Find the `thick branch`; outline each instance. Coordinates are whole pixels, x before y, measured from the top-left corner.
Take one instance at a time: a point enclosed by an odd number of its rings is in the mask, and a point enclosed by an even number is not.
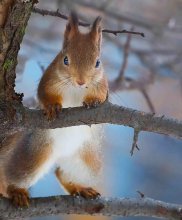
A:
[[[155,200],[148,198],[137,199],[119,198],[99,198],[95,200],[85,200],[81,198],[76,198],[69,196],[54,196],[56,197],[38,198],[31,199],[30,206],[29,208],[19,209],[13,208],[8,199],[0,198],[0,218],[5,219],[27,218],[29,217],[54,215],[63,214],[86,214],[93,215],[116,216],[142,216],[159,217],[173,219],[182,219],[182,205],[171,204],[160,201]]]
[[[93,124],[108,123],[122,125],[132,127],[140,131],[146,131],[158,133],[172,136],[180,138],[182,137],[182,121],[175,120],[164,116],[156,116],[150,113],[146,113],[132,109],[123,107],[109,103],[103,104],[96,108],[88,109],[83,108],[85,107],[80,107],[64,109],[62,111],[57,119],[51,122],[47,120],[42,111],[38,110],[27,109],[20,105],[15,106],[16,114],[13,121],[8,118],[6,108],[7,110],[7,103],[0,103],[0,120],[1,128],[0,132],[4,134],[9,134],[15,131],[26,129],[32,129],[41,128],[39,129],[58,128],[79,125],[83,125],[87,124],[89,125]]]

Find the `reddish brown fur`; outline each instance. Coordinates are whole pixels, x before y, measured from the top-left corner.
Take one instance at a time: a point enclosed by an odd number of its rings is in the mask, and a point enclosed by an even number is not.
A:
[[[7,137],[3,140],[2,145],[0,148],[0,194],[7,196],[7,190],[6,192],[7,186],[7,181],[6,176],[4,172],[4,163],[3,158],[5,158],[5,160],[8,160],[8,155],[10,155],[13,150],[14,146],[16,146],[17,142],[22,138],[23,134],[21,132],[17,132]]]
[[[69,80],[73,86],[77,85],[77,82],[84,82],[87,86],[84,95],[83,102],[85,106],[90,107],[94,106],[99,103],[103,103],[106,99],[108,91],[108,85],[101,65],[98,69],[95,66],[96,62],[100,55],[100,44],[102,36],[100,22],[99,18],[95,21],[89,33],[84,34],[79,32],[78,25],[78,21],[75,16],[71,16],[65,32],[64,39],[63,49],[56,57],[44,74],[39,84],[38,91],[38,97],[41,105],[50,120],[55,117],[63,104],[65,80]],[[0,150],[0,193],[11,198],[16,205],[21,206],[28,205],[28,191],[20,186],[24,185],[28,187],[31,185],[31,181],[41,169],[43,164],[49,159],[52,150],[51,141],[48,137],[45,130],[36,130],[32,132],[27,131],[23,133],[17,133],[11,136],[4,141],[3,146]],[[57,177],[61,183],[70,194],[75,195],[79,194],[87,198],[94,198],[99,195],[94,189],[77,184],[73,182],[67,182],[63,177],[60,169],[57,169],[56,174]],[[99,170],[101,165],[97,155],[98,154],[97,149],[92,153],[89,148],[85,147],[83,152],[80,152],[80,157],[88,168],[96,175]],[[67,56],[70,62],[69,66],[64,65],[63,61],[65,56]]]
[[[2,150],[0,152],[1,156],[0,161],[0,176],[1,180],[0,185],[0,193],[6,196],[12,197],[9,189],[9,186],[11,190],[13,185],[16,196],[18,197],[18,191],[21,195],[22,190],[19,190],[19,187],[15,187],[15,185],[18,185],[30,178],[36,174],[36,172],[44,163],[50,156],[51,150],[50,140],[48,141],[44,135],[44,131],[36,131],[35,133],[29,132],[31,133],[17,133],[9,137],[3,144]],[[13,194],[13,189],[11,191]],[[15,198],[14,204],[16,200]],[[19,205],[19,203],[16,204]]]
[[[58,55],[45,73],[39,85],[38,93],[39,99],[43,105],[43,108],[46,109],[48,116],[50,111],[47,105],[54,105],[58,103],[61,105],[62,97],[60,93],[60,89],[63,85],[60,77],[68,77],[72,84],[76,84],[78,82],[86,83],[88,87],[86,94],[83,100],[83,104],[87,107],[91,107],[104,102],[106,100],[108,92],[108,85],[106,77],[103,72],[102,68],[95,68],[95,64],[100,55],[100,45],[102,37],[101,27],[100,23],[101,19],[99,18],[96,19],[92,27],[90,32],[85,34],[79,32],[78,25],[78,21],[75,16],[71,16],[67,25],[64,36],[64,40],[63,49]],[[99,194],[94,190],[71,182],[67,182],[62,174],[60,169],[58,168],[55,173],[59,181],[70,194],[82,194],[86,197],[91,197]],[[88,168],[95,174],[100,170],[101,163],[97,155],[99,152],[93,152],[89,147],[85,147],[83,151],[80,152],[80,157]],[[63,63],[63,60],[66,55],[70,61],[70,65],[66,67]]]
[[[48,119],[54,118],[57,110],[61,110],[62,106],[62,97],[59,92],[59,86],[57,86],[61,83],[57,80],[57,78],[52,76],[55,76],[53,75],[56,67],[56,62],[58,58],[57,56],[56,58],[53,62],[48,68],[44,74],[44,78],[43,76],[39,84],[38,91],[38,97],[43,108],[48,117]],[[58,107],[59,105],[59,109]]]
[[[8,160],[8,163],[5,172],[10,185],[13,185],[19,183],[22,179],[23,178],[27,178],[26,173],[29,173],[30,177],[38,168],[40,168],[43,163],[49,158],[51,151],[51,145],[47,140],[40,136],[42,136],[43,131],[38,131],[37,130],[36,135],[32,133],[29,133],[23,136],[23,138],[17,143],[18,147],[14,148],[12,154]],[[16,172],[13,170],[16,169]]]
[[[78,19],[73,15],[70,19],[65,31],[63,49],[57,56],[48,68],[42,78],[39,85],[38,90],[38,96],[43,108],[48,116],[50,118],[56,110],[53,110],[58,106],[62,107],[62,96],[60,91],[62,87],[64,90],[64,79],[62,82],[61,77],[66,77],[74,86],[78,82],[87,84],[88,90],[87,94],[84,99],[83,102],[87,103],[88,105],[95,102],[103,103],[106,99],[108,91],[108,86],[106,77],[103,72],[102,68],[95,68],[95,64],[100,55],[100,45],[102,36],[101,27],[100,23],[101,19],[97,18],[92,27],[91,32],[84,34],[79,32],[78,25]],[[63,63],[63,60],[66,55],[70,61],[70,65],[66,67]]]
[[[103,103],[106,99],[107,97],[108,85],[107,81],[105,77],[103,77],[101,81],[99,86],[97,87],[92,88],[88,89],[88,93],[85,97],[83,103],[91,107],[94,106],[94,103],[99,103],[97,104]]]
[[[82,185],[75,183],[71,181],[66,180],[62,170],[60,169],[62,168],[57,168],[55,172],[57,178],[62,186],[72,195],[77,196],[75,195],[80,195],[86,198],[95,198],[99,195],[100,195],[96,190],[90,187],[86,187]],[[90,145],[92,144],[88,143],[87,144],[81,151],[80,149],[79,156],[80,158],[88,168],[94,175],[98,175],[99,171],[100,173],[101,165],[101,160],[100,155],[98,149],[94,149],[94,148],[95,147]]]
[[[88,146],[84,147],[80,152],[80,157],[85,164],[94,174],[98,174],[101,168],[101,160],[98,150],[94,150],[91,148],[93,147],[88,144]]]
[[[100,195],[97,191],[90,187],[85,187],[81,185],[71,182],[66,182],[62,177],[62,173],[60,169],[61,168],[57,168],[55,172],[56,176],[61,184],[71,195],[76,196],[81,196],[88,199],[91,198],[95,198],[99,196]]]
[[[27,190],[23,188],[18,188],[12,185],[9,185],[7,189],[7,193],[12,202],[14,206],[19,207],[28,207],[29,205],[29,194]]]

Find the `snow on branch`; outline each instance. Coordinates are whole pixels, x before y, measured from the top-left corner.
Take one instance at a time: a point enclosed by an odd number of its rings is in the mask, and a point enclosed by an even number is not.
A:
[[[0,219],[16,219],[33,217],[38,216],[53,216],[63,214],[87,214],[92,215],[115,216],[121,216],[125,217],[130,216],[145,216],[156,217],[182,220],[182,206],[180,205],[167,203],[149,198],[142,198],[138,199],[132,198],[105,198],[101,197],[95,200],[87,200],[79,197],[65,196],[52,196],[54,197],[37,198],[33,198],[30,200],[30,204],[29,208],[20,208],[18,209],[12,206],[8,199],[2,198],[0,200]]]

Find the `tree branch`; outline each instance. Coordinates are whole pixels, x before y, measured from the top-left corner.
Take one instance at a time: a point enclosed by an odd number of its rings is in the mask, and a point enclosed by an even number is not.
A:
[[[89,125],[93,124],[108,123],[122,125],[131,127],[135,128],[139,131],[146,131],[158,133],[168,135],[175,137],[180,138],[182,137],[182,122],[174,119],[163,116],[155,116],[155,114],[147,113],[128,108],[123,107],[109,103],[105,103],[96,108],[88,109],[83,108],[85,107],[79,107],[64,109],[62,111],[57,119],[53,121],[48,121],[41,110],[34,110],[26,108],[18,104],[14,106],[16,113],[13,121],[9,119],[7,113],[7,107],[8,103],[4,102],[0,102],[0,125],[1,123],[0,133],[4,135],[9,134],[16,131],[20,131],[28,129],[51,129],[65,127],[83,125],[87,124]]]
[[[35,198],[31,199],[29,208],[20,209],[14,208],[11,204],[8,199],[2,198],[0,200],[0,218],[5,219],[12,219],[25,218],[39,216],[49,216],[61,214],[87,214],[92,215],[115,216],[124,216],[122,217],[131,216],[143,216],[158,217],[182,220],[182,207],[181,205],[165,203],[165,202],[155,200],[148,198],[133,199],[123,198],[99,198],[95,200],[87,200],[77,197],[77,198],[70,196],[55,196],[53,197],[39,198]]]
[[[117,77],[114,81],[110,82],[110,88],[113,92],[120,89],[120,87],[121,89],[124,83],[124,74],[127,67],[128,61],[128,57],[130,48],[131,38],[131,34],[128,34],[125,45],[124,44],[123,55],[123,59],[121,67],[119,73]],[[134,27],[133,28],[132,26],[131,31],[133,31]]]
[[[134,134],[132,146],[130,153],[132,157],[135,149],[135,147],[138,151],[139,149],[139,148],[137,144],[138,140],[139,133],[140,131],[135,128],[134,130]]]
[[[47,15],[61,18],[65,20],[68,20],[68,16],[63,14],[58,11],[60,10],[52,11],[47,10],[43,9],[40,9],[36,7],[35,6],[32,10],[32,12],[40,14],[44,16]],[[125,30],[115,30],[103,29],[102,32],[109,33],[111,33],[115,35],[122,33],[130,34],[139,35],[143,37],[145,37],[144,33],[140,32],[130,31],[123,29]],[[82,26],[86,27],[90,26],[90,24],[86,22],[83,22],[79,21],[79,25]]]
[[[151,112],[154,113],[155,113],[155,109],[153,104],[145,88],[141,88],[140,91],[145,99]]]

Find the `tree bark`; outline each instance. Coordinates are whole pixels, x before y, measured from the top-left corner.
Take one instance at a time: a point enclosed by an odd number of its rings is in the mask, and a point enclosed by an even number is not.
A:
[[[58,118],[52,121],[48,121],[41,110],[34,110],[26,108],[18,104],[13,106],[16,112],[13,120],[9,118],[6,110],[8,104],[4,102],[0,102],[0,123],[1,125],[0,130],[1,134],[7,135],[17,131],[20,131],[29,129],[33,130],[38,128],[41,129],[50,129],[82,125],[89,125],[95,124],[108,123],[122,125],[131,127],[139,131],[147,131],[167,135],[174,137],[181,138],[182,136],[182,121],[175,120],[164,116],[155,116],[155,114],[147,113],[124,107],[112,104],[108,102],[101,105],[96,108],[88,109],[83,108],[85,107],[80,107],[64,109],[60,113]]]
[[[82,198],[78,197],[77,198],[70,196],[53,196],[55,197],[37,198],[32,198],[30,202],[30,207],[18,209],[12,206],[8,199],[2,198],[0,200],[0,218],[5,219],[10,219],[25,218],[39,216],[53,216],[61,214],[87,214],[92,215],[115,216],[121,216],[125,217],[132,216],[145,216],[175,219],[182,220],[182,207],[181,205],[165,203],[165,202],[155,200],[148,198],[135,199],[123,198],[99,198],[95,200],[86,200]]]
[[[6,18],[1,21],[0,30],[0,98],[10,100],[14,99],[18,99],[20,97],[14,92],[15,81],[16,75],[15,70],[17,63],[17,58],[18,52],[20,48],[20,44],[22,41],[24,35],[28,20],[30,16],[33,5],[33,0],[28,1],[18,0],[11,1],[3,0],[8,3],[6,4],[1,3],[2,10],[6,10]]]

